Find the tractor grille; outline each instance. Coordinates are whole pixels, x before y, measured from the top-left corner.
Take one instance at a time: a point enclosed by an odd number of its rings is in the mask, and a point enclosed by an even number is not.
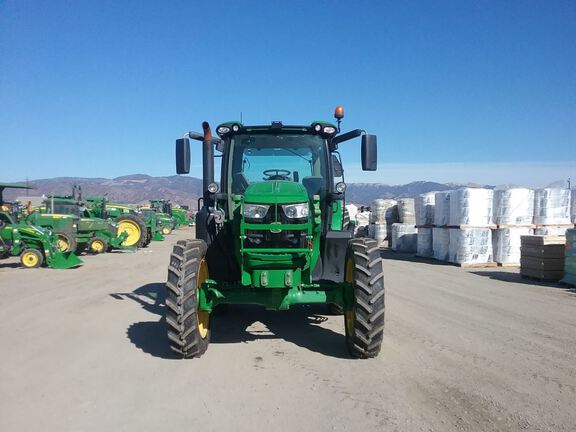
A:
[[[246,234],[245,247],[252,248],[306,248],[308,245],[307,232],[303,230],[293,231],[283,231],[279,233],[273,233],[269,231],[246,230]]]
[[[279,233],[273,233],[267,230],[246,230],[246,236],[245,247],[252,248],[308,248],[308,238],[306,230],[297,230],[283,231]],[[254,224],[270,224],[277,221],[283,224],[302,224],[308,222],[308,218],[292,219],[286,217],[281,205],[271,205],[265,217],[261,220],[257,220],[246,218],[246,222]]]

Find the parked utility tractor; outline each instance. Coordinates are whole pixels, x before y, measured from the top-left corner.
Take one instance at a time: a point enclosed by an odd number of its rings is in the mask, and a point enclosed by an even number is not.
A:
[[[144,206],[139,208],[138,212],[149,218],[155,216],[158,225],[161,232],[163,236],[171,234],[175,224],[173,219],[171,215],[163,213],[163,212],[156,208],[151,206]]]
[[[43,209],[39,212],[34,212],[27,217],[27,223],[51,229],[59,238],[60,249],[65,252],[72,251],[80,252],[86,249],[91,253],[96,254],[104,253],[113,248],[134,250],[134,246],[124,244],[129,234],[125,232],[118,233],[118,227],[116,223],[99,218],[91,217],[86,206],[76,194],[76,188],[72,196],[50,196],[45,200]]]
[[[335,113],[337,125],[319,121],[308,125],[290,126],[277,122],[262,126],[247,126],[237,122],[224,123],[216,128],[219,138],[213,137],[208,122],[203,123],[203,133],[189,132],[175,142],[177,174],[189,173],[190,166],[190,140],[202,141],[203,154],[203,205],[196,216],[196,238],[177,242],[171,255],[168,271],[166,306],[167,335],[172,350],[184,358],[201,356],[209,346],[214,308],[223,304],[255,304],[279,311],[301,304],[335,304],[343,310],[347,347],[352,356],[360,358],[376,357],[380,350],[383,337],[385,304],[382,261],[377,243],[369,238],[353,238],[352,231],[342,228],[346,186],[338,146],[361,135],[362,170],[375,171],[377,166],[377,138],[359,129],[340,134],[340,124],[344,110],[339,106]],[[220,185],[214,182],[214,148],[222,153]]]
[[[166,240],[163,234],[164,230],[164,223],[158,216],[155,210],[146,207],[142,207],[137,210],[137,214],[146,221],[147,228],[149,226],[148,233],[148,240],[161,241]]]
[[[110,219],[114,220],[118,228],[118,235],[126,231],[127,237],[122,244],[125,246],[146,247],[150,242],[148,234],[147,222],[130,206],[123,204],[110,203],[105,196],[89,196],[84,199],[89,217],[93,218]]]
[[[178,219],[174,216],[173,212],[172,205],[169,200],[161,199],[157,199],[153,200],[150,200],[150,208],[155,209],[158,213],[160,217],[167,220],[169,219],[171,223],[172,229],[178,228],[179,224]]]
[[[75,267],[83,264],[83,261],[72,252],[65,253],[60,251],[58,247],[58,238],[48,230],[22,223],[18,223],[9,213],[0,210],[0,260],[12,256],[20,256],[20,260],[23,267],[28,268],[36,268],[45,264],[50,267],[57,269],[65,269]]]
[[[194,218],[191,211],[181,207],[179,208],[172,208],[171,211],[172,217],[175,218],[178,227],[181,226],[190,226],[194,225]]]

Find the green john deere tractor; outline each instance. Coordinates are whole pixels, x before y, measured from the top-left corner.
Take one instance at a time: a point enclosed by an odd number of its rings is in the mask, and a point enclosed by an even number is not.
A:
[[[34,268],[42,266],[44,264],[56,269],[65,269],[74,267],[84,264],[73,252],[64,253],[60,251],[58,247],[58,238],[47,230],[24,223],[18,223],[8,212],[0,211],[0,259],[6,258],[10,256],[20,256],[20,260],[23,267],[28,268]]]
[[[163,236],[171,234],[174,228],[175,224],[174,220],[171,215],[163,213],[161,210],[152,206],[141,206],[138,211],[145,217],[156,219],[157,226],[158,226],[160,231]]]
[[[158,217],[157,212],[153,209],[146,207],[141,207],[137,209],[137,213],[140,217],[146,221],[146,225],[148,228],[148,240],[161,241],[165,240],[163,233],[168,230],[164,230],[164,222]]]
[[[192,226],[195,224],[195,220],[193,214],[187,206],[181,206],[176,208],[172,207],[172,215],[177,221],[178,226]]]
[[[127,237],[123,243],[124,246],[147,247],[152,238],[147,234],[151,230],[149,226],[151,222],[145,220],[132,208],[125,204],[110,203],[105,196],[86,196],[85,201],[89,217],[93,218],[112,219],[117,225],[119,234],[126,231]]]
[[[118,233],[118,227],[116,223],[91,216],[81,197],[76,194],[76,187],[72,196],[49,196],[45,201],[42,210],[31,213],[27,218],[27,223],[51,229],[58,236],[60,250],[64,252],[73,251],[82,251],[86,249],[91,253],[96,254],[103,253],[113,248],[134,250],[134,246],[123,244],[129,236],[127,232]]]
[[[347,347],[352,356],[360,358],[376,357],[381,348],[384,326],[384,283],[382,261],[377,243],[369,238],[353,238],[353,232],[343,226],[346,185],[338,146],[361,135],[361,157],[363,170],[374,171],[377,166],[377,138],[359,129],[340,134],[339,129],[344,110],[339,106],[335,113],[337,125],[320,121],[308,125],[290,126],[277,122],[262,126],[246,126],[238,122],[223,123],[217,128],[218,138],[213,138],[208,123],[203,122],[203,133],[189,132],[175,142],[177,174],[188,174],[190,166],[190,139],[203,142],[203,205],[196,216],[196,239],[178,241],[171,254],[166,285],[166,312],[167,334],[171,349],[183,358],[198,357],[205,352],[209,344],[214,308],[222,304],[258,304],[270,309],[285,310],[300,304],[334,304],[343,310]],[[220,185],[214,182],[214,148],[222,153]]]
[[[179,219],[173,215],[173,210],[172,205],[169,200],[163,199],[156,199],[154,200],[150,200],[150,207],[156,210],[159,216],[167,221],[171,223],[172,230],[178,228],[179,224]]]

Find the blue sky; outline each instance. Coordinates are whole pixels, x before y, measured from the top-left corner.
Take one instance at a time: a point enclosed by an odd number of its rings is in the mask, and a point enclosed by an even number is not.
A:
[[[473,181],[495,184],[510,183],[543,186],[576,174],[576,2],[572,1],[252,1],[117,1],[99,0],[59,1],[0,0],[0,139],[2,166],[0,182],[61,176],[112,177],[128,174],[172,175],[174,171],[173,141],[187,130],[199,130],[203,119],[214,124],[243,116],[245,123],[260,124],[275,120],[305,125],[316,119],[331,119],[335,104],[346,106],[344,129],[362,128],[378,135],[380,168],[376,174],[358,171],[359,142],[342,145],[349,181],[399,184],[414,180]],[[193,151],[193,165],[200,163],[200,152]]]

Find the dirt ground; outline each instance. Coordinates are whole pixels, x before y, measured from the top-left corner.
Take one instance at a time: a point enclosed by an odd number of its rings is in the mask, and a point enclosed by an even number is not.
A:
[[[211,345],[203,358],[183,361],[174,359],[166,345],[162,298],[170,249],[175,240],[193,236],[187,228],[144,250],[85,257],[85,266],[74,270],[20,269],[15,259],[0,261],[0,431],[154,431],[177,430],[218,431],[575,431],[576,427],[576,292],[554,284],[540,284],[520,279],[514,269],[465,270],[451,266],[413,260],[405,255],[385,253],[386,295],[386,332],[381,354],[377,359],[359,360],[349,358],[344,343],[342,316],[326,316],[324,307],[310,307],[284,312],[269,312],[256,307],[235,307],[215,318]]]

